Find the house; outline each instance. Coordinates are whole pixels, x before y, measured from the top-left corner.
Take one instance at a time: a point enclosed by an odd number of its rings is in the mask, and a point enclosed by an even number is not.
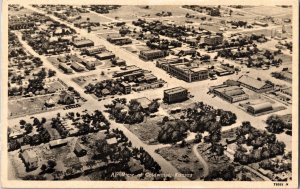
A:
[[[75,101],[74,96],[70,95],[68,92],[64,91],[63,90],[59,96],[59,101],[57,102],[65,105],[69,105],[75,103]]]
[[[107,144],[110,146],[114,146],[118,144],[118,142],[116,138],[117,137],[112,137],[114,138],[110,138],[106,140]]]
[[[131,161],[128,162],[129,170],[130,173],[135,175],[139,174],[143,172],[143,167],[141,165],[136,162],[131,160]]]
[[[151,103],[151,101],[147,98],[146,97],[142,97],[142,98],[135,99],[139,104],[140,102],[141,107],[145,110],[149,108],[149,106]]]
[[[104,95],[105,96],[110,94],[110,91],[109,90],[105,88],[106,89],[102,89],[101,91],[102,95]]]
[[[49,147],[52,148],[56,148],[64,146],[68,144],[68,141],[65,139],[57,139],[59,140],[54,140],[49,142]]]
[[[176,87],[174,88],[169,89],[165,90],[164,91],[164,96],[163,100],[168,103],[173,103],[183,101],[188,99],[188,93],[187,89],[186,89],[182,87]]]
[[[73,42],[73,44],[76,48],[80,48],[94,46],[94,42],[90,40],[86,39],[82,40],[77,40]]]
[[[51,107],[55,106],[55,103],[53,99],[51,98],[49,98],[49,99],[45,101],[45,106],[47,107]]]
[[[34,170],[38,168],[38,158],[36,153],[33,149],[29,149],[27,150],[26,150],[21,153],[20,154],[21,159],[22,159],[24,164],[26,168],[26,171],[30,171]]]
[[[258,80],[251,77],[247,75],[242,75],[237,81],[243,86],[258,93],[262,93],[270,91],[274,89],[274,88],[275,87],[268,83],[266,83],[263,81]]]
[[[86,149],[84,148],[82,144],[79,144],[81,143],[77,140],[74,147],[74,150],[73,150],[76,155],[76,156],[81,157],[86,155],[87,153]]]

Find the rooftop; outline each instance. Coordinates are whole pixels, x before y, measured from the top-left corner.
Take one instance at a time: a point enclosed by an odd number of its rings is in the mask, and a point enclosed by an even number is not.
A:
[[[188,90],[182,87],[176,87],[174,88],[164,90],[164,92],[170,94],[174,94],[180,92],[182,92]]]
[[[254,78],[247,75],[244,75],[242,76],[238,79],[238,82],[251,86],[257,89],[260,89],[266,85],[269,85],[267,84],[263,81],[260,81]]]

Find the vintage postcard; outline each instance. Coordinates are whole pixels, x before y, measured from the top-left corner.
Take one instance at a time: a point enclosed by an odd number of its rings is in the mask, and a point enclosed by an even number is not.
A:
[[[5,188],[298,188],[298,45],[299,9],[297,0],[236,0],[230,1],[212,0],[139,1],[103,0],[73,1],[35,0],[6,0],[2,2],[1,79],[1,186]]]

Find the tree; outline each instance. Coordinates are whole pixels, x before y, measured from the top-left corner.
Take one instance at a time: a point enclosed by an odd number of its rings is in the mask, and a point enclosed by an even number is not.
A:
[[[32,132],[33,127],[32,124],[28,123],[26,123],[24,127],[24,129],[25,129],[27,134]]]

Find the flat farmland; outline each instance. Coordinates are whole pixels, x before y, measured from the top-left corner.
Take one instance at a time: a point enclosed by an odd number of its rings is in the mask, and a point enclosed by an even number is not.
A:
[[[96,13],[92,12],[88,13],[82,13],[80,14],[82,18],[78,20],[75,21],[75,23],[80,22],[87,21],[87,18],[91,19],[90,20],[90,22],[100,22],[100,23],[104,22],[108,22],[112,21],[106,18],[101,16]]]
[[[159,17],[154,14],[159,13],[163,12],[161,11],[168,12],[172,12],[172,16],[181,16],[186,14],[187,13],[191,13],[194,11],[183,9],[178,5],[179,6],[161,5],[158,5],[154,6],[149,6],[149,9],[145,9],[144,7],[146,6],[123,6],[116,10],[111,10],[110,13],[104,15],[112,18],[119,17],[120,20],[128,20],[137,19],[144,16],[145,15],[151,15],[148,17],[167,18],[169,17]]]
[[[292,11],[292,9],[290,8],[285,8],[274,6],[260,6],[258,7],[254,7],[241,9],[243,10],[253,14],[269,16],[275,16],[279,15],[286,14]]]

